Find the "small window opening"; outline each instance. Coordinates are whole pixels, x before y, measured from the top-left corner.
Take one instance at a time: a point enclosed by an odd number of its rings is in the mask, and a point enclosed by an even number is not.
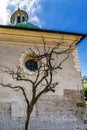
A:
[[[18,16],[17,19],[17,23],[21,23],[21,16]]]
[[[22,22],[26,21],[25,20],[25,17],[23,15],[22,17]]]

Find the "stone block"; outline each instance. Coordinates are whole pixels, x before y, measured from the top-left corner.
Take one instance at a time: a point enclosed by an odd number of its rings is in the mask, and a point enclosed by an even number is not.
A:
[[[87,124],[87,120],[84,120],[84,124]]]
[[[76,105],[78,107],[85,107],[86,106],[84,102],[77,102]]]
[[[4,116],[5,119],[5,117],[9,117],[10,119],[11,115],[11,103],[9,102],[0,102],[0,116],[1,120]]]
[[[13,101],[12,104],[12,117],[13,119],[18,118],[21,120],[21,118],[26,118],[26,113],[27,115],[26,110],[27,106],[25,102],[19,101]],[[31,117],[35,117],[35,107],[32,113]]]
[[[15,101],[13,101],[12,104],[12,118],[26,117],[26,104],[24,103],[23,105],[23,102]]]

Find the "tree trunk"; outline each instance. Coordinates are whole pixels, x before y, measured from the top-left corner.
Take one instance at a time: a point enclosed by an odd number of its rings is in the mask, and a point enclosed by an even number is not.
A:
[[[28,108],[27,111],[27,115],[25,123],[25,130],[28,130],[29,126],[30,118],[31,112]]]

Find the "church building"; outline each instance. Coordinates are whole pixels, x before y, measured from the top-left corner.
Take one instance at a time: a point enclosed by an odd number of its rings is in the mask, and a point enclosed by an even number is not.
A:
[[[61,65],[62,69],[60,69],[53,74],[53,82],[59,82],[55,88],[55,93],[51,92],[45,93],[40,97],[35,105],[30,119],[29,130],[87,130],[87,117],[85,104],[84,95],[82,84],[80,65],[79,61],[77,45],[87,36],[81,34],[66,32],[57,31],[41,29],[41,28],[29,22],[28,21],[28,15],[26,11],[19,9],[13,13],[10,19],[10,25],[0,25],[0,83],[8,84],[12,84],[14,86],[19,85],[23,87],[29,100],[32,94],[32,90],[30,86],[27,81],[17,81],[13,75],[13,79],[9,74],[8,70],[16,70],[17,67],[19,67],[23,70],[23,74],[27,74],[30,75],[30,79],[33,80],[37,74],[36,75],[37,68],[41,63],[44,64],[47,62],[44,60],[41,61],[37,60],[33,61],[32,57],[39,52],[39,54],[44,51],[44,46],[49,50],[55,47],[56,44],[61,43],[57,50],[61,50],[62,52],[70,47],[71,51],[69,57]],[[17,89],[13,89],[0,85],[0,130],[24,130],[25,119],[27,115],[26,112],[26,102],[21,91]],[[65,57],[66,59],[66,54],[58,55],[57,59],[61,60]],[[32,50],[32,56],[31,52]]]

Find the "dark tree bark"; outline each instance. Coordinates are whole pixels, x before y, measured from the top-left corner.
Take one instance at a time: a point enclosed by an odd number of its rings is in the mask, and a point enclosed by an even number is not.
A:
[[[28,130],[29,125],[30,117],[32,111],[29,110],[29,108],[27,108],[27,115],[25,123],[25,130]]]

